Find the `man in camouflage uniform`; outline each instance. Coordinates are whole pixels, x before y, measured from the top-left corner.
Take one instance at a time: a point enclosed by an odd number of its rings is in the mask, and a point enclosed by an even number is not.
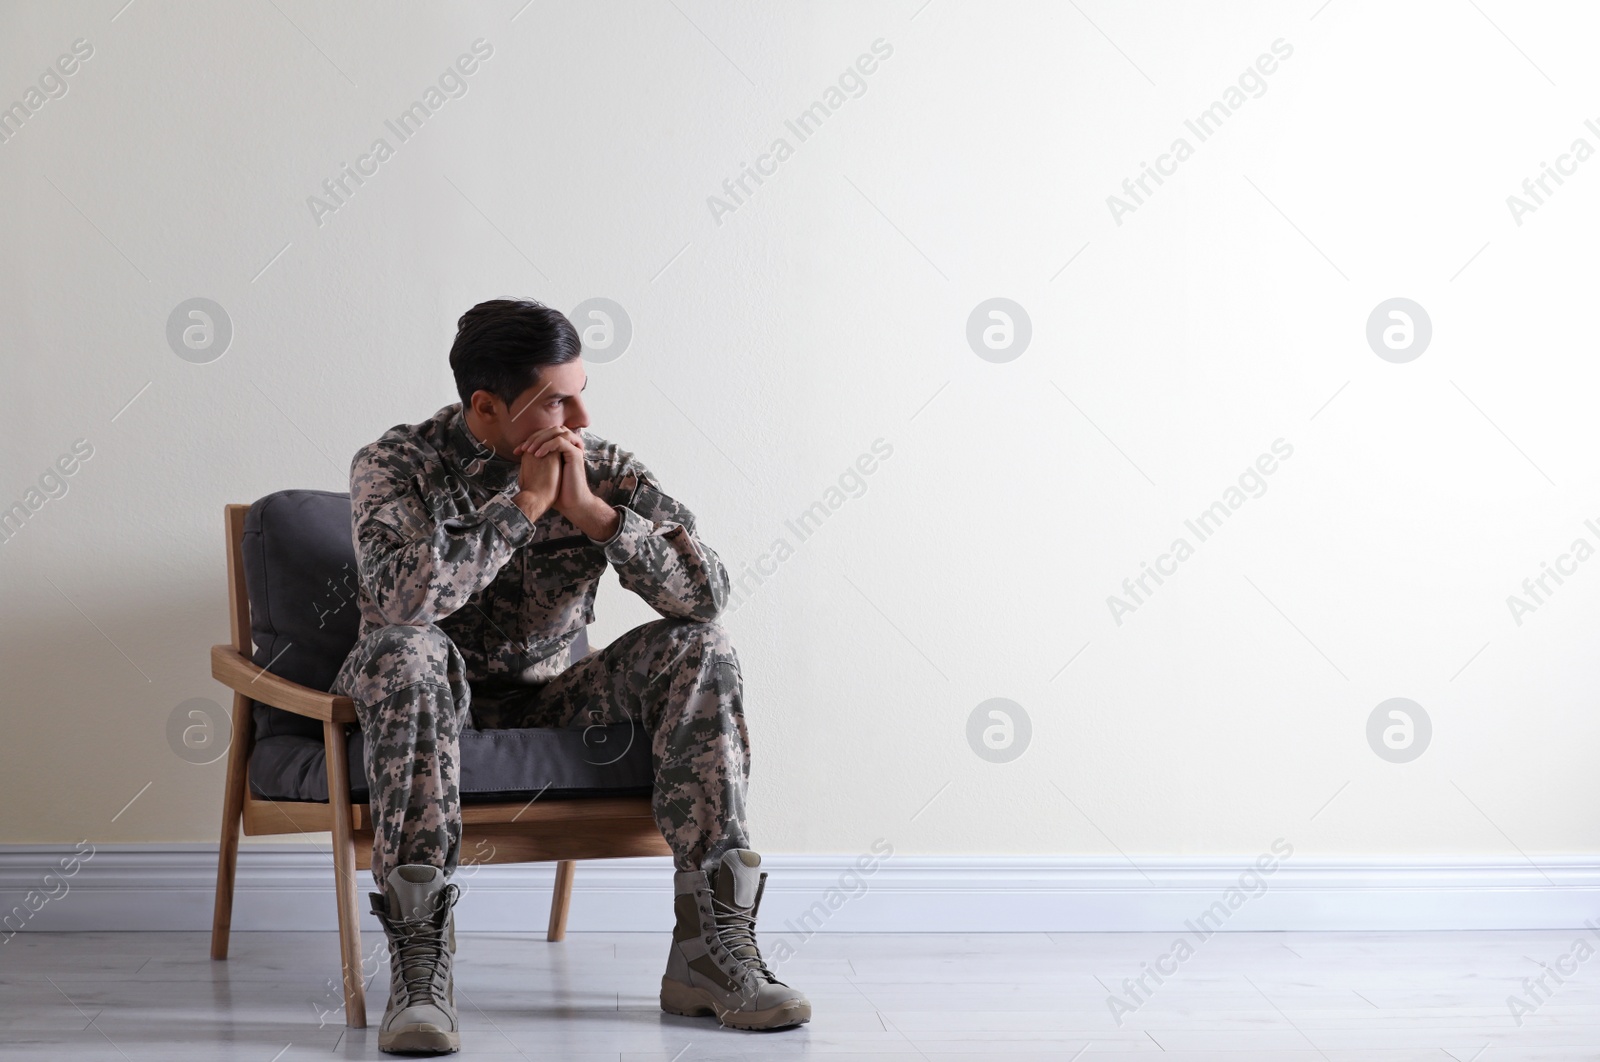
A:
[[[766,875],[749,845],[744,809],[749,755],[738,658],[726,630],[715,622],[729,595],[729,577],[719,558],[695,533],[695,519],[631,453],[587,430],[579,339],[565,316],[531,301],[499,300],[474,307],[461,320],[450,360],[463,398],[419,424],[396,426],[357,453],[350,472],[361,620],[358,639],[331,687],[354,701],[365,738],[374,841],[374,908],[390,937],[393,982],[379,1047],[396,1051],[452,1051],[460,1045],[450,974],[456,887],[445,883],[459,863],[461,831],[458,751],[461,728],[578,727],[638,720],[651,734],[655,818],[674,855],[677,922],[661,1004],[675,1013],[715,1014],[723,1024],[759,1029],[798,1024],[811,1016],[806,997],[773,978],[755,947],[754,916]],[[665,618],[634,628],[594,654],[576,659],[574,639],[594,618],[594,595],[605,565]]]

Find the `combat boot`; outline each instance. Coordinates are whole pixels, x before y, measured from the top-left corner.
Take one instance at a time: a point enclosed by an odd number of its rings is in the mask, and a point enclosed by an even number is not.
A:
[[[390,997],[377,1037],[380,1051],[411,1054],[437,1054],[454,1052],[460,1049],[459,1021],[453,998],[452,960],[455,949],[453,907],[459,896],[459,887],[447,883],[443,869],[427,865],[408,864],[395,867],[388,876],[386,894],[369,893],[372,908],[387,935],[391,968]]]
[[[811,1005],[803,994],[778,980],[761,957],[755,936],[755,920],[768,874],[760,871],[760,855],[746,848],[727,851],[710,872],[699,870],[674,874],[676,923],[660,997],[662,1010],[687,1017],[714,1014],[722,1025],[743,1029],[776,1029],[803,1023],[811,1019]]]

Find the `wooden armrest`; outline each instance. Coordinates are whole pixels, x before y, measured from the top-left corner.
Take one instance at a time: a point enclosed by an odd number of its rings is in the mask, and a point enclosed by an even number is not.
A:
[[[358,719],[351,698],[319,691],[285,679],[259,667],[228,643],[211,647],[212,676],[238,693],[268,705],[306,717],[338,723],[357,723]]]

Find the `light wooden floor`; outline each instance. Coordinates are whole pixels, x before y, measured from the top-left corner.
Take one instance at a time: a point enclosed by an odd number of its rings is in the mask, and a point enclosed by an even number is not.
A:
[[[560,945],[517,934],[461,934],[456,985],[467,1058],[689,1062],[701,1059],[984,1059],[1087,1060],[1117,1056],[1183,1062],[1270,1060],[1525,1062],[1600,1058],[1600,957],[1581,964],[1519,1028],[1505,998],[1570,950],[1579,932],[1382,933],[1231,933],[1212,937],[1119,1028],[1106,1007],[1107,993],[1168,949],[1172,934],[823,934],[805,941],[781,973],[811,996],[816,1017],[800,1030],[761,1034],[718,1029],[710,1020],[665,1016],[654,1002],[667,944],[661,935],[577,933]],[[213,964],[202,933],[23,933],[0,947],[0,1059],[270,1061],[379,1057],[373,1029],[346,1031],[339,1008],[336,938],[330,933],[235,933],[231,960]],[[369,986],[371,1018],[380,1016],[387,989],[386,965]],[[366,947],[382,951],[382,936],[368,935]]]

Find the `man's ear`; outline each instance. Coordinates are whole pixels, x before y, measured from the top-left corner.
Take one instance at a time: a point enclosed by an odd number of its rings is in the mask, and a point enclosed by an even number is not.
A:
[[[480,389],[473,392],[470,402],[470,408],[482,418],[493,420],[498,419],[498,412],[495,408],[497,401],[491,393],[485,390]]]

